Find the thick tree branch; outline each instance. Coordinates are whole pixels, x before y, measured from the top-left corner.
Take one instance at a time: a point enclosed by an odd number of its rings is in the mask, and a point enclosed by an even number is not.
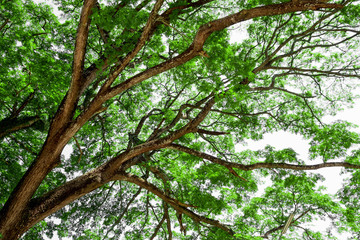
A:
[[[213,131],[202,129],[198,128],[197,131],[199,133],[209,135],[226,135],[230,134],[229,132]]]
[[[314,3],[297,4],[290,2],[288,3],[274,4],[241,11],[223,18],[218,19],[203,25],[199,29],[192,43],[187,50],[176,57],[168,60],[141,73],[110,89],[105,95],[105,99],[109,99],[131,87],[151,77],[168,70],[183,64],[196,56],[200,55],[203,51],[202,49],[206,40],[212,33],[226,28],[237,23],[261,16],[270,16],[300,11],[312,10],[320,8],[341,8],[344,6],[340,4]]]
[[[76,178],[49,192],[40,197],[32,199],[29,204],[27,211],[28,211],[27,218],[23,219],[23,228],[25,233],[28,229],[32,226],[46,217],[62,208],[73,201],[90,192],[102,186],[113,179],[104,179],[101,174],[100,170],[94,170]],[[122,180],[118,175],[117,180]]]
[[[87,41],[88,37],[90,24],[91,20],[90,17],[92,8],[95,6],[96,0],[85,0],[81,13],[80,20],[77,31],[75,45],[73,61],[73,70],[70,88],[69,93],[69,99],[75,98],[79,97],[77,96],[72,97],[73,92],[76,96],[77,95],[81,86],[80,85],[80,80],[81,80],[84,67],[84,62],[86,50]]]
[[[96,0],[85,0],[83,6],[81,13],[80,20],[77,31],[75,45],[73,60],[73,67],[70,87],[68,92],[63,103],[55,117],[54,125],[53,128],[57,129],[62,127],[66,122],[70,120],[76,107],[79,98],[84,89],[82,78],[83,76],[85,55],[91,19],[92,8],[95,6]]]
[[[69,203],[94,190],[110,181],[117,180],[121,180],[118,169],[120,169],[121,165],[127,161],[146,152],[164,147],[185,134],[194,130],[202,122],[209,112],[214,102],[214,98],[207,103],[202,111],[191,121],[182,128],[163,138],[150,141],[137,146],[122,153],[102,165],[83,175],[73,180],[68,182],[37,199],[31,200],[30,208],[26,210],[28,218],[24,218],[25,222],[22,222],[24,231],[47,216],[65,206]],[[192,206],[190,205],[183,204],[183,206]]]
[[[76,133],[64,134],[63,130],[72,118],[81,92],[81,80],[89,26],[91,10],[97,0],[85,0],[81,13],[80,21],[77,33],[74,55],[72,80],[70,88],[53,119],[47,138],[40,153],[12,192],[11,195],[0,212],[0,232],[9,239],[16,239],[23,233],[12,230],[22,228],[21,224],[25,224],[22,220],[27,217],[24,217],[28,203],[47,174],[59,163],[61,151],[69,140]]]

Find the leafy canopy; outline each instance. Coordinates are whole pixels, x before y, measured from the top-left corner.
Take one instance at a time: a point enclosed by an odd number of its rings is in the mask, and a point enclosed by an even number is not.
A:
[[[326,3],[322,1],[239,1],[183,0],[157,1],[69,0],[53,1],[59,12],[48,5],[31,1],[3,0],[0,7],[0,180],[0,232],[5,239],[41,239],[45,236],[78,239],[165,239],[336,239],[334,233],[340,230],[359,239],[360,152],[357,148],[360,138],[353,125],[344,121],[325,123],[322,117],[335,114],[354,103],[359,79],[359,27],[360,1],[345,0]],[[310,142],[309,159],[300,159],[293,149],[276,149],[270,145],[260,151],[238,150],[248,139],[259,140],[267,133],[275,133],[281,130],[300,135]],[[342,167],[349,177],[336,195],[329,195],[321,184],[324,179],[319,173],[307,171],[328,167]],[[307,224],[319,219],[330,219],[335,227],[325,233]],[[286,232],[284,226],[292,213],[294,217]],[[70,157],[62,155],[65,145]],[[236,31],[237,23],[246,30]]]

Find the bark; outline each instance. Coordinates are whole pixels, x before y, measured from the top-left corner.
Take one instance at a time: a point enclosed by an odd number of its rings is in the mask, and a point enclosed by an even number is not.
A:
[[[87,34],[90,22],[91,8],[95,5],[96,0],[86,0],[82,10],[79,27],[77,33],[74,57],[74,64],[73,75],[70,90],[61,104],[52,122],[47,139],[38,157],[36,158],[11,194],[0,213],[0,233],[2,233],[4,239],[18,239],[23,232],[23,227],[24,220],[28,214],[27,208],[30,200],[41,183],[46,176],[59,162],[61,153],[64,147],[73,135],[65,130],[72,117],[78,99],[81,92],[80,82],[81,78],[79,74],[82,70],[83,61],[87,39]]]
[[[1,121],[0,122],[0,139],[1,139],[11,133],[33,126],[37,123],[39,122],[40,118],[37,116],[33,116],[29,117],[21,117],[13,119],[5,119]]]
[[[182,146],[178,144],[170,144],[166,148],[184,152],[197,157],[208,160],[212,162],[223,166],[229,169],[236,168],[245,171],[251,171],[257,169],[289,169],[298,171],[303,170],[315,170],[323,168],[336,167],[342,167],[354,169],[360,169],[360,165],[343,162],[328,162],[319,164],[309,165],[302,165],[283,163],[267,163],[243,164],[226,161],[208,154],[189,148]]]
[[[13,111],[10,116],[0,121],[0,139],[14,132],[30,127],[34,126],[40,128],[40,130],[43,126],[45,124],[41,121],[39,116],[27,116],[19,117],[20,114],[33,98],[35,94],[33,91],[21,104],[18,108],[13,107]]]
[[[135,183],[136,184],[148,190],[160,198],[165,202],[170,205],[180,214],[180,213],[185,214],[197,222],[202,222],[210,225],[215,226],[227,232],[232,235],[235,233],[230,229],[230,228],[216,220],[211,219],[203,216],[201,216],[190,210],[186,207],[191,207],[191,205],[182,203],[175,199],[168,196],[162,191],[155,186],[140,178],[136,176],[129,174],[125,174],[121,176],[121,178],[129,182]]]

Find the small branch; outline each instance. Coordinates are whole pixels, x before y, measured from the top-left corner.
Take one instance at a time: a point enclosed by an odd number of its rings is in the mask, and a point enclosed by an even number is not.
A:
[[[15,137],[10,135],[9,137],[15,142],[22,147],[28,152],[34,156],[37,156],[37,153],[35,152],[30,148],[32,146],[28,147],[23,143],[15,138]]]
[[[322,127],[324,127],[324,125],[318,117],[316,116],[311,107],[305,98],[303,99],[306,105],[310,111],[313,117],[319,122]]]
[[[111,85],[117,77],[137,54],[142,48],[144,46],[146,42],[149,38],[153,29],[158,13],[160,9],[163,4],[164,0],[157,0],[151,12],[146,24],[138,41],[136,45],[132,51],[126,55],[126,56],[122,61],[120,65],[114,70],[100,90],[100,92],[107,91]]]
[[[3,28],[9,23],[10,19],[8,18],[7,18],[4,23],[0,26],[0,30],[1,32]]]
[[[237,174],[235,170],[233,168],[229,167],[228,168],[230,172],[230,173],[244,181],[248,182],[248,180],[244,178]]]
[[[178,220],[180,227],[180,233],[181,231],[184,235],[185,237],[186,233],[186,227],[184,227],[182,220],[182,213],[177,211],[176,214],[176,216]]]
[[[203,129],[197,129],[197,132],[202,134],[211,135],[226,135],[231,133],[228,132],[212,131],[211,131]]]
[[[275,228],[269,230],[261,237],[267,239],[268,239],[270,234],[283,229],[285,225],[283,225],[283,224]],[[308,213],[311,209],[311,208],[309,209],[304,212],[299,216],[296,219],[292,220],[290,224],[288,225],[290,226],[301,218]]]
[[[77,163],[78,165],[80,163],[83,153],[83,152],[77,139],[74,135],[73,137],[74,139],[78,148],[80,153]]]
[[[109,230],[107,232],[104,238],[105,240],[107,236],[111,231],[112,231],[115,226],[115,225],[119,224],[123,217],[127,212],[130,206],[136,198],[141,192],[142,188],[140,187],[139,187],[138,191],[135,193],[129,201],[120,215]]]
[[[231,235],[235,234],[234,233],[233,230],[216,220],[201,216],[186,208],[189,206],[191,207],[191,205],[184,204],[175,199],[172,198],[167,195],[162,191],[155,186],[146,181],[145,180],[138,177],[129,173],[124,173],[126,174],[121,174],[120,178],[126,181],[131,182],[141,187],[146,189],[154,194],[170,205],[177,211],[181,213],[185,214],[191,218],[196,222],[203,222],[219,228],[227,232]]]
[[[249,89],[249,91],[265,91],[276,90],[288,93],[292,95],[300,97],[304,99],[309,98],[315,98],[315,96],[308,96],[302,95],[298,93],[293,92],[286,89],[281,88],[272,86],[268,86],[270,87],[254,87]]]
[[[164,213],[162,218],[161,220],[157,225],[155,229],[153,234],[151,235],[150,240],[153,240],[156,236],[161,227],[163,223],[166,219],[166,213]]]
[[[19,131],[19,130],[27,128],[32,126],[39,121],[40,121],[40,118],[37,116],[33,116],[29,117],[21,117],[13,119],[7,119],[9,118],[0,121],[0,139],[13,132]]]
[[[326,19],[330,17],[337,12],[335,11],[324,16],[314,23],[311,27],[304,31],[300,33],[293,35],[292,35],[283,42],[269,55],[268,56],[260,66],[256,67],[253,71],[253,73],[256,73],[262,70],[263,70],[278,58],[273,59],[277,53],[281,51],[281,49],[285,47],[291,40],[294,40],[300,37],[306,36],[307,35],[315,31],[316,27]]]
[[[11,114],[10,119],[16,118],[20,113],[29,103],[33,98],[35,94],[35,92],[31,92],[29,96],[24,100],[20,107]]]
[[[338,72],[329,71],[325,70],[311,69],[305,69],[293,67],[287,67],[273,66],[269,66],[268,69],[281,70],[287,70],[297,72],[304,72],[315,73],[319,73],[328,75],[332,75],[342,77],[351,77],[360,78],[360,75],[356,74],[349,74]]]
[[[166,218],[167,224],[167,228],[169,235],[168,240],[172,240],[172,232],[171,225],[171,221],[169,216],[168,207],[167,203],[164,203],[164,210]]]
[[[334,167],[342,167],[354,169],[360,169],[360,165],[353,164],[345,162],[328,162],[319,164],[311,165],[299,165],[283,163],[261,163],[249,164],[249,165],[230,162],[222,160],[218,158],[202,152],[185,147],[181,145],[172,143],[166,148],[184,152],[192,155],[198,157],[205,159],[217,164],[225,166],[227,168],[235,168],[246,171],[249,171],[257,169],[290,169],[298,171],[303,170],[316,170],[321,168]]]
[[[161,110],[159,109],[152,109],[150,112],[143,117],[141,119],[134,133],[135,136],[138,136],[141,130],[143,125],[147,118],[148,118],[152,115],[154,114],[152,113],[156,111],[161,112]]]

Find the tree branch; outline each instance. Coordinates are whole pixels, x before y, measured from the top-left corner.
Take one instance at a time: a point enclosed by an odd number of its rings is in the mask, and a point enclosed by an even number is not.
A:
[[[162,218],[159,222],[155,228],[154,233],[151,235],[150,240],[153,240],[156,236],[161,227],[161,226],[166,219],[166,213],[164,213]]]
[[[81,13],[80,20],[77,31],[75,45],[73,60],[73,67],[70,87],[65,99],[64,103],[60,110],[55,118],[61,115],[61,117],[57,122],[56,126],[60,127],[61,126],[72,117],[73,112],[76,108],[77,102],[84,88],[82,84],[82,80],[84,67],[84,62],[87,42],[90,24],[91,20],[90,16],[92,12],[92,8],[95,6],[96,0],[85,0]]]
[[[322,168],[333,167],[342,167],[354,169],[360,169],[360,165],[353,164],[345,162],[328,162],[319,164],[311,165],[299,165],[283,163],[262,163],[248,164],[250,165],[235,163],[231,162],[222,160],[218,158],[202,152],[185,147],[181,145],[172,143],[166,147],[166,148],[184,152],[200,158],[208,160],[212,162],[226,167],[227,168],[234,168],[246,171],[249,171],[257,169],[290,169],[298,171],[303,170],[314,170]]]
[[[319,8],[336,8],[338,9],[343,7],[343,5],[339,4],[310,3],[302,4],[295,4],[291,2],[286,3],[275,4],[253,8],[254,9],[243,10],[237,13],[212,21],[201,26],[198,31],[192,43],[187,50],[175,57],[140,73],[120,84],[110,89],[105,95],[105,99],[109,99],[144,80],[175,67],[183,64],[201,53],[204,44],[206,40],[213,32],[221,30],[237,23],[261,16],[270,16],[300,11],[313,10]]]
[[[170,205],[176,210],[181,213],[185,214],[197,222],[203,222],[219,228],[227,232],[232,235],[235,233],[229,228],[223,224],[216,220],[201,216],[188,209],[187,208],[187,207],[192,206],[179,202],[179,201],[168,196],[154,185],[151,184],[146,181],[145,180],[138,177],[129,173],[124,173],[126,174],[119,176],[126,181],[131,182],[146,189],[154,194]]]
[[[40,119],[38,116],[32,116],[30,117],[21,117],[13,119],[4,119],[0,121],[0,139],[13,132],[19,131],[19,130],[27,128],[32,126],[41,120]]]
[[[106,238],[108,234],[112,231],[115,226],[115,225],[119,224],[123,217],[127,212],[130,206],[137,197],[141,192],[142,188],[140,186],[138,190],[138,191],[134,194],[127,204],[124,209],[118,217],[117,219],[112,226],[107,232],[104,238]]]
[[[35,94],[35,92],[31,92],[29,96],[22,102],[21,106],[17,109],[11,114],[10,119],[16,118],[20,113],[29,103],[33,98]]]
[[[279,226],[269,230],[263,235],[262,234],[262,238],[268,239],[270,234],[283,229],[285,225],[281,225]],[[289,226],[290,226],[297,221],[302,217],[308,213],[311,209],[308,209],[295,219],[293,220],[292,221]]]
[[[266,54],[266,59],[257,67],[253,70],[253,73],[256,73],[262,70],[263,70],[273,62],[277,60],[272,59],[279,52],[291,41],[296,39],[300,37],[302,37],[314,32],[317,26],[325,20],[335,14],[338,11],[334,11],[322,17],[317,21],[309,28],[306,30],[300,33],[293,35],[292,35],[284,41],[270,54]],[[280,25],[282,26],[280,27],[284,26],[286,25]],[[279,58],[280,59],[279,57],[275,58],[275,59]]]
[[[273,66],[269,66],[268,69],[281,70],[287,70],[297,72],[304,72],[315,73],[319,73],[329,75],[339,76],[342,77],[351,77],[360,78],[360,75],[356,74],[352,74],[342,73],[340,71],[336,72],[329,70],[308,69],[299,68],[295,67],[287,67]]]
[[[0,30],[1,32],[3,28],[7,25],[10,20],[11,19],[7,18],[4,23],[0,26]]]
[[[202,134],[211,135],[215,135],[213,136],[218,135],[226,135],[230,134],[229,132],[213,131],[202,129],[197,129],[197,132]]]
[[[112,72],[108,79],[102,87],[100,91],[100,92],[105,91],[109,88],[116,78],[125,68],[129,63],[137,54],[142,48],[143,47],[150,36],[152,31],[153,31],[154,24],[158,15],[158,13],[164,1],[165,0],[157,0],[150,14],[147,22],[137,43],[133,50],[129,53],[126,56],[122,61],[120,65]]]

